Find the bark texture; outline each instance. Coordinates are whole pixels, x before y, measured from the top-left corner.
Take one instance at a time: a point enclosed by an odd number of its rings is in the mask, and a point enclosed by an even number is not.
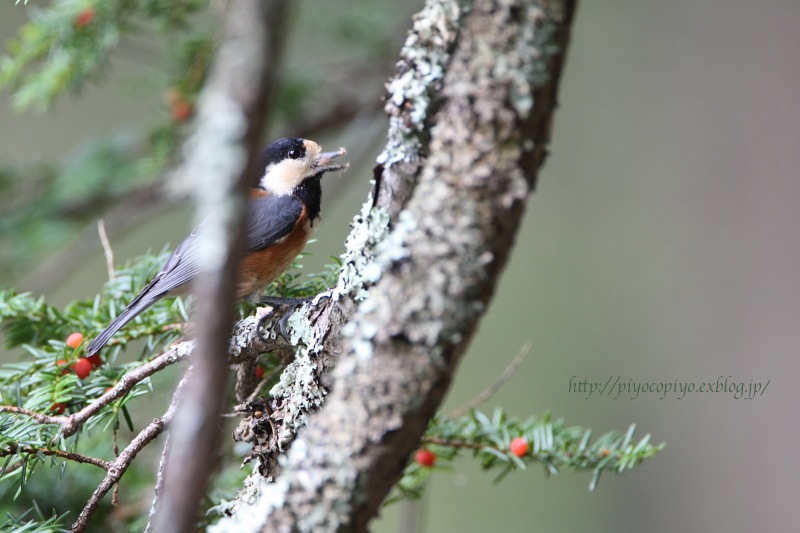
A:
[[[489,303],[500,272],[505,265],[528,198],[545,157],[575,1],[477,0],[469,6],[455,1],[430,0],[420,13],[401,55],[398,75],[390,83],[387,110],[392,118],[387,147],[379,157],[373,196],[355,220],[341,277],[332,301],[342,296],[360,303],[354,313],[345,312],[344,339],[322,411],[303,420],[305,426],[282,461],[283,471],[273,484],[253,475],[237,500],[225,510],[230,516],[216,523],[211,531],[364,531],[397,478],[446,392],[459,361]],[[335,346],[338,340],[316,333],[307,345],[312,355],[324,338]]]

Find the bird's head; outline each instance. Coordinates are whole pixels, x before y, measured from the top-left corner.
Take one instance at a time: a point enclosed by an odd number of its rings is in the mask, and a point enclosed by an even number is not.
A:
[[[322,152],[320,145],[310,140],[299,138],[281,138],[268,145],[264,150],[262,155],[265,169],[264,174],[259,182],[259,187],[277,195],[283,195],[290,194],[307,179],[332,171],[340,171],[348,168],[349,163],[334,164],[335,158],[345,154],[346,150],[342,148],[334,152]]]

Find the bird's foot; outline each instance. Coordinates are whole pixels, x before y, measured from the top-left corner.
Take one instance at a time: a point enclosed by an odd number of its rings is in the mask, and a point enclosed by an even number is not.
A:
[[[291,343],[291,337],[288,331],[288,321],[294,312],[300,307],[305,304],[316,303],[319,299],[329,297],[326,295],[316,295],[316,296],[300,298],[287,298],[266,296],[260,297],[257,303],[270,306],[274,309],[270,314],[274,314],[278,309],[283,309],[281,317],[278,322],[278,331],[285,340]]]

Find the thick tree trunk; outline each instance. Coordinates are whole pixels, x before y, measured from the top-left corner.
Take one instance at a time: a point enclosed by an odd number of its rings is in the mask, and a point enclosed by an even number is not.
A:
[[[575,1],[477,0],[466,10],[458,1],[430,0],[420,13],[403,50],[398,75],[390,84],[387,110],[392,118],[387,147],[379,158],[373,196],[355,221],[341,278],[324,313],[295,326],[307,347],[276,391],[287,413],[294,413],[297,423],[284,426],[283,445],[295,438],[274,484],[254,474],[230,510],[231,516],[216,523],[212,531],[363,531],[376,513],[441,402],[460,359],[491,299],[499,275],[506,262],[528,198],[544,159],[575,5]],[[336,366],[329,377],[330,387],[322,385],[316,353],[335,354]],[[330,388],[322,410],[311,416],[300,415],[322,404],[322,394]],[[335,300],[356,301],[358,306],[336,304]],[[296,437],[296,427],[308,426]]]

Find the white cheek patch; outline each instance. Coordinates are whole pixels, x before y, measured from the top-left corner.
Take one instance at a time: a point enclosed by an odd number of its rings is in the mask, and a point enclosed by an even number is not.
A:
[[[298,160],[294,160],[288,159],[267,167],[265,175],[261,178],[261,184],[263,188],[276,195],[286,195],[291,193],[293,189],[299,185],[310,173],[310,166],[305,158]]]

